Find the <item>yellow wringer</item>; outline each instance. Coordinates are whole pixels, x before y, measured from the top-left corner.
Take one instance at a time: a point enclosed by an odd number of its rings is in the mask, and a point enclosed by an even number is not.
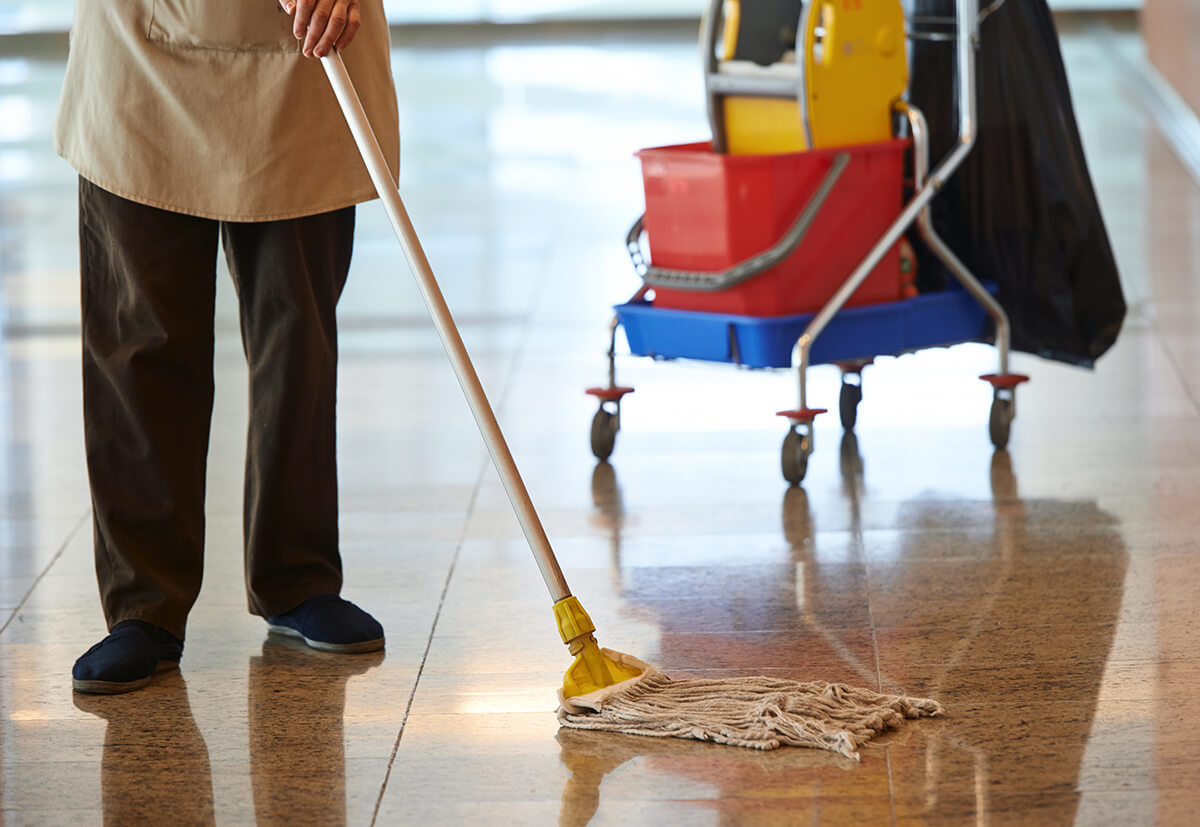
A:
[[[738,154],[774,154],[888,140],[892,138],[892,105],[906,91],[908,79],[903,7],[898,0],[820,0],[802,3],[797,0],[724,0],[723,7],[716,1],[705,22],[709,67],[708,86],[715,150]]]

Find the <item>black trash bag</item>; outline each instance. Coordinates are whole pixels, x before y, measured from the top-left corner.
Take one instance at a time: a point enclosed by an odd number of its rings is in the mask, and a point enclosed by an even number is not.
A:
[[[1126,310],[1117,268],[1084,156],[1055,27],[1046,0],[1008,0],[981,21],[978,60],[978,142],[973,150],[932,204],[934,228],[978,278],[997,284],[999,300],[1010,316],[1014,349],[1089,368],[1116,341]],[[931,163],[936,164],[949,152],[959,136],[955,41],[919,39],[920,32],[954,33],[954,0],[906,0],[912,30],[910,99],[930,121]],[[919,290],[941,290],[950,278],[944,267],[916,238]]]

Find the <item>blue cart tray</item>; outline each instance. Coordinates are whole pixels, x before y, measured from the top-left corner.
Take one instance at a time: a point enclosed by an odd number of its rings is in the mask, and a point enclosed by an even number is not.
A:
[[[648,302],[631,302],[615,307],[632,354],[663,359],[680,358],[731,363],[753,368],[791,368],[794,346],[815,314],[768,317],[755,317],[659,308]],[[984,339],[989,327],[986,310],[971,296],[961,289],[951,289],[896,302],[851,308],[840,311],[814,343],[810,356],[812,364],[852,361]]]

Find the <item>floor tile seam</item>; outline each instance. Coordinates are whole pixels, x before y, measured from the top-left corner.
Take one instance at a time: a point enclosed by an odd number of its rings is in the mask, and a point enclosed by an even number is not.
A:
[[[655,663],[657,668],[675,678],[688,678],[705,681],[741,676],[753,673],[765,677],[804,682],[827,681],[830,672],[837,669],[854,669],[844,661],[818,661],[790,670],[773,669],[761,664],[749,664],[716,669],[691,668],[687,665],[671,663]],[[464,678],[507,678],[514,679],[551,678],[560,673],[546,670],[484,670],[477,672],[466,672],[459,670],[429,669],[423,676],[438,682]],[[1014,707],[1024,707],[1032,704],[1081,705],[1068,686],[1061,697],[1043,697],[1021,701],[996,701],[995,694],[982,691],[977,695],[968,689],[959,691],[955,698],[965,703],[1002,703]],[[1136,693],[1121,693],[1102,684],[1097,689],[1098,695],[1091,703],[1140,706],[1145,704],[1171,700],[1175,694],[1182,697],[1183,685],[1170,692],[1151,695]],[[891,678],[886,673],[882,694],[891,694],[895,687],[902,688],[902,682]],[[922,690],[922,694],[945,694],[943,687],[950,682],[943,682]],[[852,679],[832,682],[845,683],[858,680]],[[450,714],[446,713],[421,713],[425,714]]]
[[[681,797],[613,794],[606,786],[601,789],[601,802],[628,805],[693,805],[709,807],[727,802],[750,804],[762,809],[778,809],[782,807],[794,807],[806,803],[818,805],[866,803],[883,805],[887,800],[887,795],[800,795],[767,798],[748,795],[715,795],[711,797]],[[552,805],[560,808],[563,804],[562,796],[524,797],[503,798],[498,796],[473,796],[468,800],[455,802],[466,806],[481,807],[485,806],[508,807],[523,805]],[[419,802],[411,809],[426,810],[436,806],[424,802]],[[400,812],[406,809],[402,806],[393,809]],[[784,749],[807,749],[788,747]]]
[[[1200,653],[1194,652],[1187,655],[1178,657],[1148,657],[1144,658],[1128,657],[1117,659],[1110,659],[1103,662],[1109,667],[1140,666],[1159,664],[1191,664],[1200,668]]]
[[[442,609],[457,558],[457,554],[451,562],[443,588],[442,599],[435,613],[422,657],[407,700],[405,710],[387,762],[383,778],[373,811],[370,824],[374,825],[377,821],[380,809],[407,724],[434,640],[434,634]]]
[[[387,764],[370,822],[372,826],[376,824],[391,775],[422,678],[426,673],[426,667],[436,636],[436,632],[467,535],[467,530],[486,470],[486,464],[481,464],[464,516],[454,553],[451,559],[428,634],[425,647],[421,657],[401,722]]]
[[[1016,713],[1023,711],[1042,712],[1055,708],[1074,711],[1083,710],[1097,717],[1109,711],[1118,709],[1124,713],[1147,709],[1156,712],[1164,699],[1107,699],[1094,697],[1083,701],[1079,697],[1059,699],[1027,698],[1023,700],[1008,700],[998,699],[994,696],[979,698],[964,698],[956,700],[952,709],[938,721],[963,723],[967,720],[956,714],[954,710],[966,707],[975,708],[985,708],[990,712],[994,710]],[[1116,741],[1118,736],[1097,737],[1094,733],[1089,732],[1076,737],[1061,737],[1047,736],[1037,743],[1038,748],[1046,748],[1044,744],[1075,743],[1081,745],[1096,743],[1104,744],[1110,740]],[[1185,733],[1177,737],[1182,741],[1191,736]],[[1159,744],[1170,744],[1175,742],[1166,742],[1159,740]],[[1122,723],[1114,720],[1114,725]]]
[[[37,576],[9,616],[0,627],[0,639],[32,595],[39,585],[57,562],[62,557],[69,545],[86,523],[91,513],[90,509],[83,512],[60,545],[45,567]]]
[[[1012,656],[1005,660],[997,656],[997,660],[973,661],[969,667],[952,661],[936,660],[915,660],[905,659],[897,669],[910,669],[910,667],[922,667],[922,669],[946,669],[958,672],[994,672],[998,670],[1024,670],[1026,666],[1052,666],[1085,669],[1089,667],[1108,666],[1110,662],[1103,659],[1081,660],[1066,660],[1050,658],[1043,660],[1037,660],[1022,658],[1018,666],[1014,666]],[[1146,660],[1145,664],[1170,663],[1170,661]],[[884,661],[884,676],[888,673],[887,665],[889,661]]]
[[[928,598],[933,597],[947,605],[952,602],[967,603],[987,597],[1009,597],[1008,603],[1025,602],[1030,595],[1022,592],[1033,591],[1033,587],[1041,584],[1031,583],[1027,585],[1021,581],[1009,581],[999,588],[972,588],[945,589],[935,586],[886,590],[888,602],[894,605],[913,604],[923,602]],[[1124,586],[1064,587],[1059,591],[1049,591],[1041,596],[1044,606],[1081,606],[1088,605],[1085,595],[1095,600],[1124,594]],[[881,612],[884,616],[898,613],[893,610]],[[888,625],[885,620],[881,625]]]
[[[1109,661],[1097,660],[1066,662],[1052,659],[1034,661],[1021,659],[1019,667],[1015,668],[1012,660],[997,659],[967,666],[952,663],[929,661],[905,660],[894,670],[926,669],[931,670],[942,669],[968,675],[977,673],[992,674],[1002,671],[1019,676],[1023,675],[1027,666],[1037,667],[1050,666],[1071,669],[1085,670],[1102,668],[1108,671],[1113,665]],[[1143,661],[1120,661],[1121,665],[1131,667],[1176,666],[1180,664],[1196,665],[1197,661],[1193,658],[1151,659]],[[890,678],[891,671],[885,661],[883,676],[889,679],[887,684],[895,684],[896,680]],[[1068,672],[1063,678],[1072,677]]]
[[[377,822],[392,770],[402,742],[405,729],[417,695],[436,636],[436,632],[463,548],[468,539],[468,529],[473,515],[476,511],[487,474],[488,462],[486,457],[481,463],[465,512],[455,551],[448,570],[435,614],[428,635],[425,648],[393,747],[371,818],[372,826]],[[530,325],[526,317],[522,325],[522,334],[509,359],[509,368],[506,372],[506,378],[497,397],[501,404],[507,399],[515,382],[515,374],[520,355],[530,338]],[[469,352],[464,352],[473,374],[475,370]],[[493,408],[493,417],[500,407],[488,401]],[[457,335],[457,327],[453,332]]]
[[[1101,697],[1095,703],[1105,705],[1114,705],[1118,704],[1139,707],[1169,703],[1183,703],[1186,699],[1182,692],[1177,697],[1140,697],[1136,696],[1116,698]],[[966,706],[975,708],[988,707],[995,707],[994,695],[982,694],[976,695],[967,693],[955,692],[952,702],[946,702],[947,712],[947,719],[952,718],[956,709]],[[1060,699],[1049,699],[1041,703],[1057,706],[1071,706],[1075,703],[1069,695]],[[921,695],[932,695],[934,700],[945,701],[946,695],[935,688],[930,693],[922,692]],[[1092,735],[1077,743],[1081,745],[1093,743],[1104,744],[1104,739],[1097,741]],[[1028,703],[1017,703],[1012,709],[1028,709]],[[1051,743],[1060,743],[1051,737],[1046,740]],[[1010,691],[1019,691],[1019,687]],[[1065,742],[1069,745],[1075,742]]]
[[[799,795],[767,798],[750,795],[729,795],[721,794],[711,798],[699,797],[667,797],[659,798],[644,796],[634,796],[627,798],[612,798],[623,803],[670,804],[705,804],[731,802],[753,804],[765,809],[773,808],[778,805],[801,802],[828,803],[841,803],[864,802],[882,803],[888,800],[887,795],[877,794]],[[804,747],[782,747],[779,749],[812,749]],[[609,800],[610,796],[605,796],[605,800]]]
[[[999,796],[1009,799],[1042,798],[1048,796],[1071,797],[1081,795],[1109,794],[1118,795],[1142,795],[1155,792],[1194,792],[1195,787],[1182,780],[1177,784],[1131,784],[1127,786],[1114,786],[1113,782],[1101,785],[1081,784],[1077,781],[1069,787],[1064,783],[1050,784],[1043,787],[1022,782],[998,783],[988,787],[989,796]],[[973,799],[969,793],[961,796],[939,797],[939,801],[953,803],[957,801],[969,801]],[[902,795],[898,798],[901,806],[916,801],[923,801],[925,796],[915,795],[908,799]],[[1124,772],[1131,768],[1117,767],[1115,770]]]
[[[428,635],[425,648],[413,684],[380,788],[370,822],[371,826],[377,823],[390,778],[403,738],[404,733],[415,702],[434,642],[437,638],[437,630],[464,546],[469,540],[469,528],[472,517],[476,512],[483,489],[491,459],[489,450],[487,457],[482,460],[464,513],[462,524]],[[506,398],[514,382],[515,366],[510,363],[508,374],[499,396],[501,402]],[[526,323],[522,342],[527,341],[530,334]],[[513,352],[521,350],[519,345]]]
[[[981,631],[1009,630],[1027,632],[1040,632],[1062,628],[1062,623],[1011,624],[999,621],[983,627]],[[908,633],[925,636],[929,634],[929,625],[914,625],[910,623],[893,623],[882,622],[876,624],[879,631],[887,633]],[[1114,621],[1110,623],[1082,624],[1071,624],[1071,629],[1085,629],[1090,631],[1114,629],[1125,622],[1151,624],[1155,621]],[[939,623],[935,630],[939,633],[957,632],[963,629],[972,629],[977,628],[975,624],[959,623]],[[937,595],[926,595],[932,597],[937,597]]]
[[[856,557],[860,558],[863,568],[863,589],[866,599],[867,616],[875,668],[875,691],[881,692],[883,685],[880,654],[879,650],[878,629],[875,617],[871,573],[871,566],[866,557],[862,533],[855,532]]]
[[[863,578],[867,604],[867,612],[875,664],[876,691],[882,693],[884,685],[879,648],[878,631],[875,620],[872,595],[871,566],[865,552],[862,533],[856,531],[855,536],[858,548],[858,556],[864,568]],[[898,820],[895,797],[895,778],[891,758],[891,745],[883,746],[888,788],[888,807],[891,824],[896,827]]]
[[[637,794],[623,795],[605,785],[602,789],[602,800],[608,802],[658,804],[708,804],[730,801],[768,806],[786,802],[887,802],[887,796],[883,793],[795,795],[769,798],[746,795],[716,793],[712,797],[700,796],[682,796]],[[552,803],[562,804],[562,796],[549,795],[543,796],[529,796],[509,798],[502,798],[495,796],[477,798],[472,796],[468,804],[506,804],[525,803],[529,804]],[[778,753],[788,749],[818,752],[817,748],[799,747],[781,747],[766,754]],[[836,766],[837,758],[831,755],[830,766]],[[748,748],[736,747],[727,747],[728,749],[743,750]]]
[[[864,681],[861,672],[854,671],[854,676],[840,680],[829,680],[829,674],[838,669],[854,670],[852,665],[848,666],[844,660],[832,660],[825,662],[816,661],[796,668],[810,671],[801,675],[768,673],[769,668],[759,664],[740,665],[716,670],[720,674],[711,674],[712,670],[691,667],[685,664],[653,662],[654,667],[673,679],[718,680],[754,676],[791,680],[803,683],[836,683],[861,686],[869,684],[870,676]],[[550,687],[561,682],[562,670],[551,673],[544,670],[511,671],[483,670],[477,672],[434,669],[427,672],[427,677],[441,681],[453,678],[470,678],[475,679],[505,677],[514,679],[547,678]],[[446,713],[422,713],[427,714],[450,714]]]
[[[1021,592],[1030,591],[1032,586],[1045,586],[1037,581],[1007,580],[997,585],[981,583],[977,589],[965,584],[961,587],[941,588],[939,584],[921,584],[910,587],[886,589],[888,601],[902,603],[912,603],[934,594],[945,603],[995,597],[1008,597],[1010,602],[1020,601],[1029,596]],[[1057,588],[1047,588],[1043,597],[1043,605],[1058,603],[1078,605],[1082,602],[1078,598],[1083,595],[1106,597],[1124,593],[1124,585],[1098,585],[1090,587],[1080,587],[1073,584],[1065,584]],[[1024,561],[1032,564],[1037,561]]]
[[[1190,800],[1196,800],[1196,792],[1195,787],[1184,789],[1170,788],[1151,790],[1135,790],[1115,789],[1110,787],[1106,789],[1087,790],[1085,794],[1090,797],[1097,798],[1117,798],[1143,795],[1147,792],[1174,794],[1178,793],[1188,795]]]
[[[1183,368],[1181,361],[1177,356],[1166,337],[1155,324],[1152,329],[1152,335],[1164,355],[1176,378],[1180,382],[1198,417],[1200,417],[1200,388],[1194,387],[1190,384]]]
[[[884,745],[884,754],[887,770],[888,792],[889,809],[892,827],[897,827],[898,821],[898,816],[896,808],[895,779],[892,763],[892,749],[891,745]]]
[[[1032,664],[1040,665],[1047,664],[1068,667],[1104,666],[1108,668],[1118,668],[1128,666],[1144,666],[1156,664],[1177,664],[1184,663],[1200,666],[1200,658],[1194,653],[1173,657],[1164,657],[1160,656],[1139,658],[1135,657],[1126,657],[1115,659],[1104,657],[1097,657],[1074,660],[1060,658],[1034,659],[1022,659],[1019,665]],[[902,666],[945,666],[954,664],[944,661],[905,659]],[[1012,669],[1014,665],[1011,658],[1005,660],[998,660],[993,663],[984,663],[988,669],[1000,666]],[[973,665],[965,668],[973,669],[978,668]]]
[[[789,628],[757,631],[749,633],[742,633],[691,626],[690,631],[718,643],[732,641],[737,641],[752,635],[757,638],[763,638],[794,634],[805,629]],[[470,640],[477,639],[476,635],[464,632],[438,633],[434,637],[435,642],[450,643],[459,643]],[[847,633],[863,634],[862,628],[844,629],[835,628],[823,630],[832,635]],[[599,620],[600,614],[596,611],[592,620]],[[547,628],[551,628],[549,622],[547,622]]]

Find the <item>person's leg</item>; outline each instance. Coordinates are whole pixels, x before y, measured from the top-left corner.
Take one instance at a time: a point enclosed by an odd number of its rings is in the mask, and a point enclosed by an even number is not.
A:
[[[267,619],[269,630],[302,638],[312,647],[339,652],[370,652],[384,647],[383,628],[367,613],[340,598],[342,567],[339,549],[335,414],[337,375],[336,306],[348,275],[354,235],[354,207],[287,221],[222,224],[222,239],[239,297],[243,341],[250,372],[250,419],[247,449],[244,514],[246,582],[250,611]]]
[[[111,631],[121,624],[124,634],[86,654],[74,672],[80,691],[123,691],[124,684],[143,681],[145,668],[161,656],[178,662],[189,612],[199,592],[203,568],[205,472],[213,394],[212,364],[217,223],[133,203],[81,179],[79,205],[85,445],[93,508],[95,561],[104,614]],[[139,658],[136,649],[157,646],[159,651]],[[139,659],[140,665],[119,662]]]
[[[289,612],[312,596],[340,592],[343,573],[338,546],[338,513],[336,443],[337,332],[335,310],[348,273],[354,232],[354,208],[329,213],[285,221],[222,224],[223,244],[240,300],[242,336],[250,373],[250,420],[247,449],[244,514],[245,556],[249,608],[252,613],[269,618]]]

